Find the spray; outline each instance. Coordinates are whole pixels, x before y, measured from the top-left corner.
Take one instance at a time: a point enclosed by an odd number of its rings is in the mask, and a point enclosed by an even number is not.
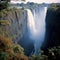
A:
[[[34,54],[38,54],[39,51],[42,44],[44,40],[45,34],[45,20],[47,9],[47,7],[41,7],[40,9],[39,7],[39,11],[37,7],[36,10],[35,9],[33,15],[30,9],[27,9],[28,16],[28,20],[27,23],[29,32],[29,36],[34,42],[35,51]]]

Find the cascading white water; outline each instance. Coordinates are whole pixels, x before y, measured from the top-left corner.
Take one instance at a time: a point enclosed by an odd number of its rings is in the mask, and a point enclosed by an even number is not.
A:
[[[27,9],[28,13],[28,23],[27,23],[30,34],[30,37],[34,37],[36,35],[37,31],[35,24],[34,17],[31,11],[32,10]]]
[[[31,11],[32,10],[27,9],[28,15],[28,24],[29,36],[32,40],[33,38],[35,50],[35,54],[37,54],[38,50],[39,51],[42,44],[44,40],[45,34],[45,20],[47,9],[47,7],[43,7],[38,10],[37,8],[36,10],[32,9],[34,10],[33,13],[33,15]]]

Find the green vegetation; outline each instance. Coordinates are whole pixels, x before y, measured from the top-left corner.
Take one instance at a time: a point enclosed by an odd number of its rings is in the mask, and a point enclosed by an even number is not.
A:
[[[4,9],[0,11],[0,35],[9,36],[9,37],[12,37],[14,41],[18,37],[18,35],[21,35],[23,33],[18,29],[18,27],[16,27],[13,23],[14,20],[16,21],[16,18],[15,17],[16,17],[15,12],[18,16],[20,16],[20,18],[22,13],[20,13],[20,11],[24,12],[24,10],[21,9],[16,9],[16,8],[8,8],[8,9]],[[14,33],[12,32],[13,29]],[[12,27],[12,25],[15,27]],[[11,27],[9,28],[9,27]],[[10,28],[12,28],[10,29]],[[17,21],[18,22],[18,21]]]
[[[21,59],[28,60],[28,57],[26,55],[24,55],[24,48],[21,47],[21,46],[18,44],[17,43],[13,43],[13,39],[17,37],[17,35],[16,35],[17,33],[16,34],[13,34],[11,35],[12,32],[10,33],[9,26],[11,26],[11,22],[10,22],[11,20],[4,19],[7,16],[8,17],[9,14],[9,17],[11,17],[12,13],[13,13],[18,10],[18,12],[20,12],[20,10],[16,9],[13,8],[13,9],[10,9],[8,8],[8,9],[4,9],[0,11],[0,60],[21,60]],[[18,32],[20,34],[21,32],[20,33],[18,29],[15,31]],[[8,19],[10,19],[8,18]],[[22,10],[21,10],[22,11]],[[14,12],[13,11],[14,11]]]
[[[9,6],[9,3],[7,3],[11,1],[9,0],[3,0],[5,1],[0,1],[0,10],[5,9]]]
[[[0,24],[2,25],[6,25],[4,26],[9,25],[10,25],[9,21],[7,20],[0,20]]]
[[[7,58],[7,54],[5,52],[1,52],[0,55],[0,60],[6,60]]]
[[[19,44],[15,43],[13,43],[12,39],[8,37],[9,38],[1,36],[0,37],[0,60],[14,60],[12,59],[17,60],[23,60],[21,59],[26,60],[60,60],[60,46],[55,47],[48,49],[48,54],[46,56],[45,53],[47,51],[40,51],[42,52],[38,55],[33,55],[30,57],[26,57],[28,56],[24,55],[24,50]]]
[[[17,53],[24,54],[23,50],[24,52],[24,50],[20,45],[15,43],[13,46],[14,48],[13,49],[15,53]]]
[[[20,1],[24,1],[26,0],[22,0]]]
[[[18,60],[19,58],[19,60],[23,59],[28,60],[60,60],[60,46],[55,47],[51,48],[48,49],[48,52],[46,56],[45,52],[47,51],[41,51],[41,53],[37,55],[33,55],[30,57],[26,57],[28,56],[24,55],[24,50],[19,44],[15,43],[13,43],[12,38],[8,37],[0,36],[0,59],[3,60],[10,60],[8,59],[12,60],[15,59],[13,60]]]
[[[0,60],[14,60],[12,59],[16,60],[20,60],[22,58],[26,57],[28,57],[24,55],[24,50],[20,45],[16,43],[17,44],[13,43],[12,39],[8,37],[0,36]],[[24,56],[25,57],[23,57],[23,56]]]
[[[58,47],[54,47],[49,49],[48,50],[47,54],[46,51],[42,50],[44,51],[42,52],[38,55],[31,55],[33,56],[29,57],[29,60],[60,60],[60,46],[56,46]],[[46,53],[46,54],[45,55],[45,53]]]
[[[20,46],[19,44],[16,43],[13,43],[13,37],[15,39],[17,37],[17,33],[21,34],[21,32],[17,28],[15,32],[17,32],[16,34],[13,34],[10,36],[10,33],[9,30],[7,26],[11,25],[11,24],[9,20],[5,20],[3,18],[6,17],[9,14],[10,14],[9,17],[12,15],[12,13],[14,13],[17,12],[17,9],[16,8],[10,9],[9,8],[7,9],[7,8],[9,6],[8,3],[10,0],[6,0],[5,2],[2,3],[2,2],[0,2],[0,60],[60,60],[60,46],[54,47],[53,48],[49,48],[47,54],[45,54],[46,51],[42,50],[41,53],[37,55],[33,55],[31,57],[28,57],[24,54],[24,48]],[[59,5],[53,4],[51,5],[52,7],[50,8],[51,10],[55,10],[56,11],[56,10],[59,10],[60,11],[59,9],[60,9],[59,7],[60,7]],[[22,9],[21,10],[18,10],[20,12]],[[12,20],[12,17],[11,17],[11,20]],[[25,1],[25,0],[22,1]],[[13,12],[13,11],[15,11]],[[7,12],[9,12],[7,13]],[[24,11],[24,10],[23,11]],[[11,11],[12,11],[12,12]],[[15,17],[15,16],[14,17]],[[12,31],[11,32],[12,32]],[[12,36],[13,35],[13,36]]]
[[[7,26],[11,25],[9,24],[11,23],[7,20],[0,20],[0,36],[9,36],[9,32]],[[3,31],[3,29],[4,29],[4,30]]]
[[[52,3],[50,7],[49,6],[49,10],[56,10],[54,11],[59,10],[60,10],[60,4]]]

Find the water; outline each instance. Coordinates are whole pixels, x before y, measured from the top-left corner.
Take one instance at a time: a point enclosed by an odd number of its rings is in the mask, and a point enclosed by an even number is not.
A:
[[[37,8],[32,10],[28,9],[27,8],[28,15],[28,19],[27,23],[29,34],[29,36],[33,41],[35,49],[35,53],[33,54],[38,54],[38,53],[43,42],[45,37],[45,20],[47,11],[47,7],[39,7]]]
[[[28,23],[27,23],[30,34],[29,36],[31,37],[35,37],[35,36],[37,33],[36,25],[35,24],[34,17],[32,13],[29,9],[27,9],[28,13]]]

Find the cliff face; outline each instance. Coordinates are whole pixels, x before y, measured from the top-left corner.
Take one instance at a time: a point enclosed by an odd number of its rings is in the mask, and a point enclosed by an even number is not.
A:
[[[56,6],[54,7],[50,7],[47,12],[46,21],[46,34],[44,43],[43,48],[47,48],[55,46],[59,46],[60,44],[60,6]]]
[[[27,19],[26,21],[27,17],[27,12],[26,11],[21,9],[17,9],[13,8],[14,9],[5,9],[1,11],[0,12],[0,35],[8,37],[8,36],[12,38],[13,38],[14,42],[16,41],[16,43],[19,39],[20,41],[20,39],[23,35],[25,31],[26,27],[26,23]]]

